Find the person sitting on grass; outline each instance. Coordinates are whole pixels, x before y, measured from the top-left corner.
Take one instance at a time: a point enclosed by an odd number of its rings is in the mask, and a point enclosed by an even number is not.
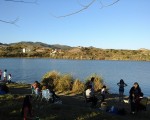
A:
[[[45,85],[42,87],[42,101],[43,99],[43,98],[50,102],[50,103],[54,103],[63,102],[59,99],[61,98],[57,96],[52,88],[52,87]]]
[[[37,81],[35,81],[31,86],[32,94],[35,94],[36,92],[36,88],[39,88],[39,90],[41,86],[39,82]]]
[[[60,101],[60,97],[56,95],[54,89],[53,91],[52,87],[47,88],[49,89],[50,93],[52,93],[52,100],[53,98],[52,103],[59,101]]]
[[[92,91],[92,87],[93,86],[89,85],[88,84],[87,89],[85,92],[86,97],[85,95],[87,102],[92,102],[92,105],[95,106],[97,105],[97,102],[98,100],[94,94],[93,89]]]
[[[32,118],[32,110],[31,99],[31,95],[26,95],[24,99],[22,109],[22,113],[21,111],[23,118],[23,120],[28,120]]]

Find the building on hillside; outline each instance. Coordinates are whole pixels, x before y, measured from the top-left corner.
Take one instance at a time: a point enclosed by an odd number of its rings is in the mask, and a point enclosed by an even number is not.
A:
[[[22,51],[24,53],[30,52],[32,50],[28,48],[23,48]]]

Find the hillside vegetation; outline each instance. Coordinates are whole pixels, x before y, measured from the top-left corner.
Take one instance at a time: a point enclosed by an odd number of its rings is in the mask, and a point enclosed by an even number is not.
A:
[[[0,57],[45,57],[57,59],[76,59],[85,60],[83,59],[92,60],[127,60],[146,61],[150,61],[150,50],[145,49],[133,50],[127,50],[119,49],[121,50],[115,49],[103,49],[92,47],[73,47],[62,45],[49,45],[44,43],[38,42],[20,42],[18,43],[6,44],[0,43]]]

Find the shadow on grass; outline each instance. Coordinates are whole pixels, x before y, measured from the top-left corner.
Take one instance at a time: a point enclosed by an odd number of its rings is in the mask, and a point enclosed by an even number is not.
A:
[[[85,102],[84,98],[82,94],[76,95],[62,95],[61,93],[60,97],[62,101],[62,104],[54,104],[45,102],[37,101],[33,101],[32,103],[34,116],[38,116],[41,120],[136,120],[149,120],[150,118],[150,108],[150,102],[149,104],[148,102],[147,111],[141,111],[137,114],[133,116],[129,114],[130,110],[130,104],[118,103],[117,98],[116,100],[117,95],[111,95],[111,94],[107,96],[106,101],[107,102],[109,106],[116,105],[116,106],[125,107],[127,114],[123,116],[118,115],[104,112],[105,111],[101,111],[97,108],[90,108]],[[22,86],[20,85],[16,87],[11,85],[10,89],[11,94],[4,96],[0,96],[1,97],[0,104],[0,119],[3,120],[20,120],[22,119],[21,114],[21,110],[23,102],[23,98],[25,94],[29,94],[31,93],[30,86]],[[98,106],[100,106],[100,104],[98,101]],[[98,97],[100,98],[99,94]]]

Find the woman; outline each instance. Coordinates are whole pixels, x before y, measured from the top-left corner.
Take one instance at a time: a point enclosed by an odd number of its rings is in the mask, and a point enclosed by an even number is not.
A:
[[[130,93],[129,99],[130,97],[131,109],[131,113],[134,114],[135,114],[135,111],[136,113],[139,109],[140,105],[140,101],[143,96],[143,93],[141,92],[141,88],[140,88],[138,83],[136,81],[133,86],[130,90],[129,95]]]
[[[24,99],[22,110],[22,112],[23,120],[27,120],[31,118],[32,116],[32,109],[31,100],[31,96],[30,95],[26,95],[26,97]]]
[[[119,83],[116,84],[119,86],[119,100],[122,101],[123,99],[124,91],[124,87],[128,86],[127,85],[123,80],[122,78]]]

